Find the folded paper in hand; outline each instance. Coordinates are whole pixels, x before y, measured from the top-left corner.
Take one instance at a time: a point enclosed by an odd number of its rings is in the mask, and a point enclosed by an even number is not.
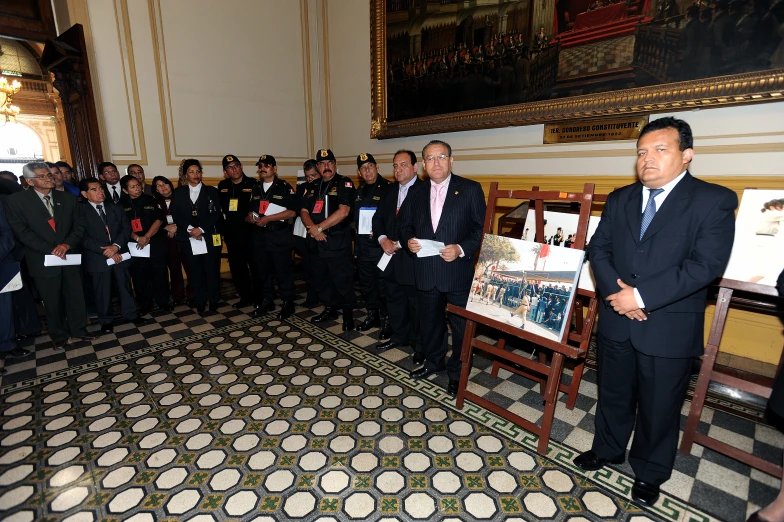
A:
[[[17,262],[6,263],[0,264],[0,293],[12,292],[21,289],[23,285],[20,269],[20,264]]]
[[[44,262],[44,266],[50,267],[59,266],[81,265],[81,254],[67,254],[65,259],[61,259],[60,257],[53,255],[45,255]]]
[[[138,243],[134,242],[130,242],[126,245],[128,245],[129,252],[131,257],[135,257],[148,258],[150,257],[150,244],[146,245],[144,248],[140,249],[138,247]]]
[[[384,253],[380,259],[377,265],[377,267],[384,272],[389,263],[392,258],[393,254],[392,255]]]
[[[123,262],[124,261],[131,259],[131,254],[127,252],[120,255]],[[115,263],[114,259],[109,257],[106,261],[108,266],[114,265]]]
[[[418,243],[420,244],[421,248],[416,255],[421,258],[423,257],[440,256],[440,250],[445,249],[445,244],[441,242],[429,240],[419,239],[417,238]]]
[[[189,240],[193,255],[202,255],[207,254],[207,244],[205,240],[198,240],[190,236]]]

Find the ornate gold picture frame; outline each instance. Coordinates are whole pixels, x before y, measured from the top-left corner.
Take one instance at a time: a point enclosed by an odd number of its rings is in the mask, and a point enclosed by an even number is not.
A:
[[[664,82],[643,86],[582,95],[567,95],[545,99],[417,117],[396,118],[389,112],[390,74],[387,47],[387,8],[393,4],[409,2],[411,6],[440,3],[423,0],[370,0],[371,16],[371,138],[383,139],[417,135],[526,125],[557,121],[693,109],[767,101],[784,100],[784,69],[771,69],[684,81]],[[642,24],[633,29],[638,36]],[[499,5],[503,5],[511,0],[499,0]],[[669,27],[682,22],[682,16]],[[450,1],[439,4],[457,4],[460,2]],[[646,9],[655,10],[647,1]]]

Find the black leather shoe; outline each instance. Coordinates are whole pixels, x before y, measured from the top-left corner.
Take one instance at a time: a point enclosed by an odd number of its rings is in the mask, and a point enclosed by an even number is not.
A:
[[[209,305],[210,311],[216,312],[222,305],[223,304],[219,301],[211,301]]]
[[[293,301],[284,301],[281,310],[279,314],[279,319],[285,319],[293,315],[295,311],[295,307]]]
[[[198,305],[196,306],[196,310],[199,315],[203,315],[204,314],[206,309],[206,305],[202,304],[203,305]]]
[[[745,521],[748,522],[768,522],[768,520],[767,520],[760,515],[759,514],[759,510],[751,514],[747,520]]]
[[[4,358],[17,358],[24,357],[31,354],[32,352],[23,348],[17,347],[13,349],[2,354]]]
[[[410,377],[413,379],[424,379],[438,372],[429,368],[425,366],[420,367],[422,368],[415,369],[410,372]]]
[[[253,302],[250,300],[242,298],[240,298],[240,300],[233,304],[231,308],[238,309],[248,307],[253,305]]]
[[[653,506],[656,502],[660,493],[660,486],[650,484],[639,480],[635,480],[632,490],[632,500],[647,507]]]
[[[343,310],[342,331],[347,331],[355,329],[355,326],[353,316],[353,309],[347,308]]]
[[[56,352],[60,352],[65,351],[67,344],[67,340],[65,341],[54,342],[54,349]]]
[[[172,305],[168,304],[160,305],[158,305],[158,311],[168,313],[170,313],[173,309]]]
[[[109,323],[110,324],[105,324],[101,325],[101,333],[105,334],[107,333],[111,333],[113,330],[113,324]]]
[[[376,327],[380,327],[381,323],[378,312],[377,310],[368,310],[367,316],[363,322],[355,328],[358,331],[366,331]]]
[[[608,464],[623,464],[625,455],[611,459],[604,459],[598,456],[593,450],[589,450],[576,457],[573,462],[578,467],[584,471],[596,471]]]
[[[264,298],[261,302],[255,309],[253,313],[257,316],[260,316],[270,312],[274,311],[276,307],[272,301],[272,300]]]
[[[85,334],[71,337],[75,340],[90,342],[98,338],[99,336],[93,333],[89,332],[85,332]]]
[[[319,314],[311,318],[311,323],[319,323],[327,321],[332,321],[336,320],[339,316],[339,314],[336,308],[328,306]]]
[[[306,307],[310,307],[317,306],[319,302],[318,299],[312,299],[308,298],[303,302],[302,302],[300,306]]]
[[[386,350],[400,346],[400,344],[390,339],[390,340],[383,342],[381,342],[376,345],[376,349],[379,350]]]
[[[150,306],[146,306],[139,309],[138,314],[140,316],[144,316],[149,314],[151,309],[151,307]]]
[[[381,324],[379,335],[379,339],[384,340],[382,339],[387,339],[391,338],[392,334],[390,322],[387,316],[382,316],[380,320]]]
[[[425,359],[424,355],[421,353],[414,353],[413,358],[413,363],[416,365],[420,365],[424,363]]]
[[[447,388],[447,394],[453,397],[456,397],[458,390],[459,384],[459,380],[453,379],[449,379],[449,382]]]
[[[151,320],[140,317],[138,317],[132,321],[134,325],[138,327],[143,326],[150,324],[151,324]]]

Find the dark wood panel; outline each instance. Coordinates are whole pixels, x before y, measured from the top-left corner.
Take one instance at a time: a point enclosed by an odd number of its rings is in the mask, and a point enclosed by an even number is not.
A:
[[[56,37],[56,29],[50,0],[0,0],[0,36],[44,42],[48,39]]]

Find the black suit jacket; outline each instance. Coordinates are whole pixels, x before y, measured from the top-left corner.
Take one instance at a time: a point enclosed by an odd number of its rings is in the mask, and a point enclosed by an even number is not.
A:
[[[397,201],[400,189],[400,183],[394,182],[388,188],[380,203],[376,212],[373,217],[373,234],[375,238],[385,235],[389,239],[397,242],[400,238],[398,234],[398,222]],[[411,286],[415,285],[414,276],[414,255],[405,248],[400,248],[393,256],[383,274],[383,278],[393,280],[402,285]],[[409,189],[406,199],[424,182],[417,178]]]
[[[83,255],[82,264],[87,272],[108,272],[112,267],[107,264],[107,259],[103,254],[101,247],[115,244],[120,246],[119,254],[128,252],[127,244],[131,234],[131,226],[121,206],[113,204],[104,204],[104,210],[107,216],[107,222],[109,230],[108,235],[106,228],[97,211],[86,199],[82,204],[84,205],[84,218],[86,229],[82,242],[83,248]],[[128,267],[132,262],[132,258],[119,264]]]
[[[113,197],[113,191],[110,191],[109,187],[105,182],[102,183],[103,189],[105,196],[105,204],[109,205],[114,204]],[[120,200],[118,200],[118,205],[120,201],[121,201],[124,194],[120,188],[118,183],[118,193]]]
[[[65,243],[71,247],[67,254],[80,254],[81,241],[85,231],[85,224],[83,218],[83,209],[76,197],[67,192],[52,190],[50,194],[52,198],[56,231],[49,224],[50,216],[45,206],[33,188],[10,195],[7,199],[6,215],[9,223],[18,241],[24,245],[28,269],[32,277],[56,277],[62,274],[62,267],[44,267],[44,256],[49,255],[57,245]]]
[[[722,274],[728,262],[734,238],[734,212],[738,203],[736,194],[729,189],[696,179],[687,172],[661,205],[641,241],[639,235],[642,212],[642,186],[639,182],[614,191],[608,196],[599,225],[589,244],[590,259],[599,292],[603,298],[621,290],[616,280],[620,279],[626,284],[637,288],[648,312],[648,321],[634,321],[618,314],[602,298],[600,308],[599,333],[613,340],[622,341],[630,339],[637,350],[648,355],[672,358],[684,358],[702,355],[704,348],[703,327],[708,285]]]
[[[415,283],[418,290],[427,291],[436,288],[441,292],[464,291],[468,293],[473,275],[474,258],[481,245],[486,205],[481,185],[474,181],[452,174],[443,207],[437,230],[433,231],[430,213],[430,199],[431,183],[427,181],[420,184],[408,193],[399,213],[399,235],[401,243],[406,249],[408,240],[414,238],[440,241],[446,245],[457,244],[462,248],[465,255],[447,264],[440,256],[414,258]]]
[[[196,204],[198,215],[198,225],[204,232],[204,239],[210,249],[214,248],[219,249],[222,247],[213,247],[212,235],[219,233],[218,224],[222,217],[218,191],[216,187],[208,186],[203,183]],[[185,185],[174,190],[170,207],[170,212],[177,227],[176,240],[182,243],[189,243],[188,226],[193,222],[192,207],[189,191],[189,187]]]

